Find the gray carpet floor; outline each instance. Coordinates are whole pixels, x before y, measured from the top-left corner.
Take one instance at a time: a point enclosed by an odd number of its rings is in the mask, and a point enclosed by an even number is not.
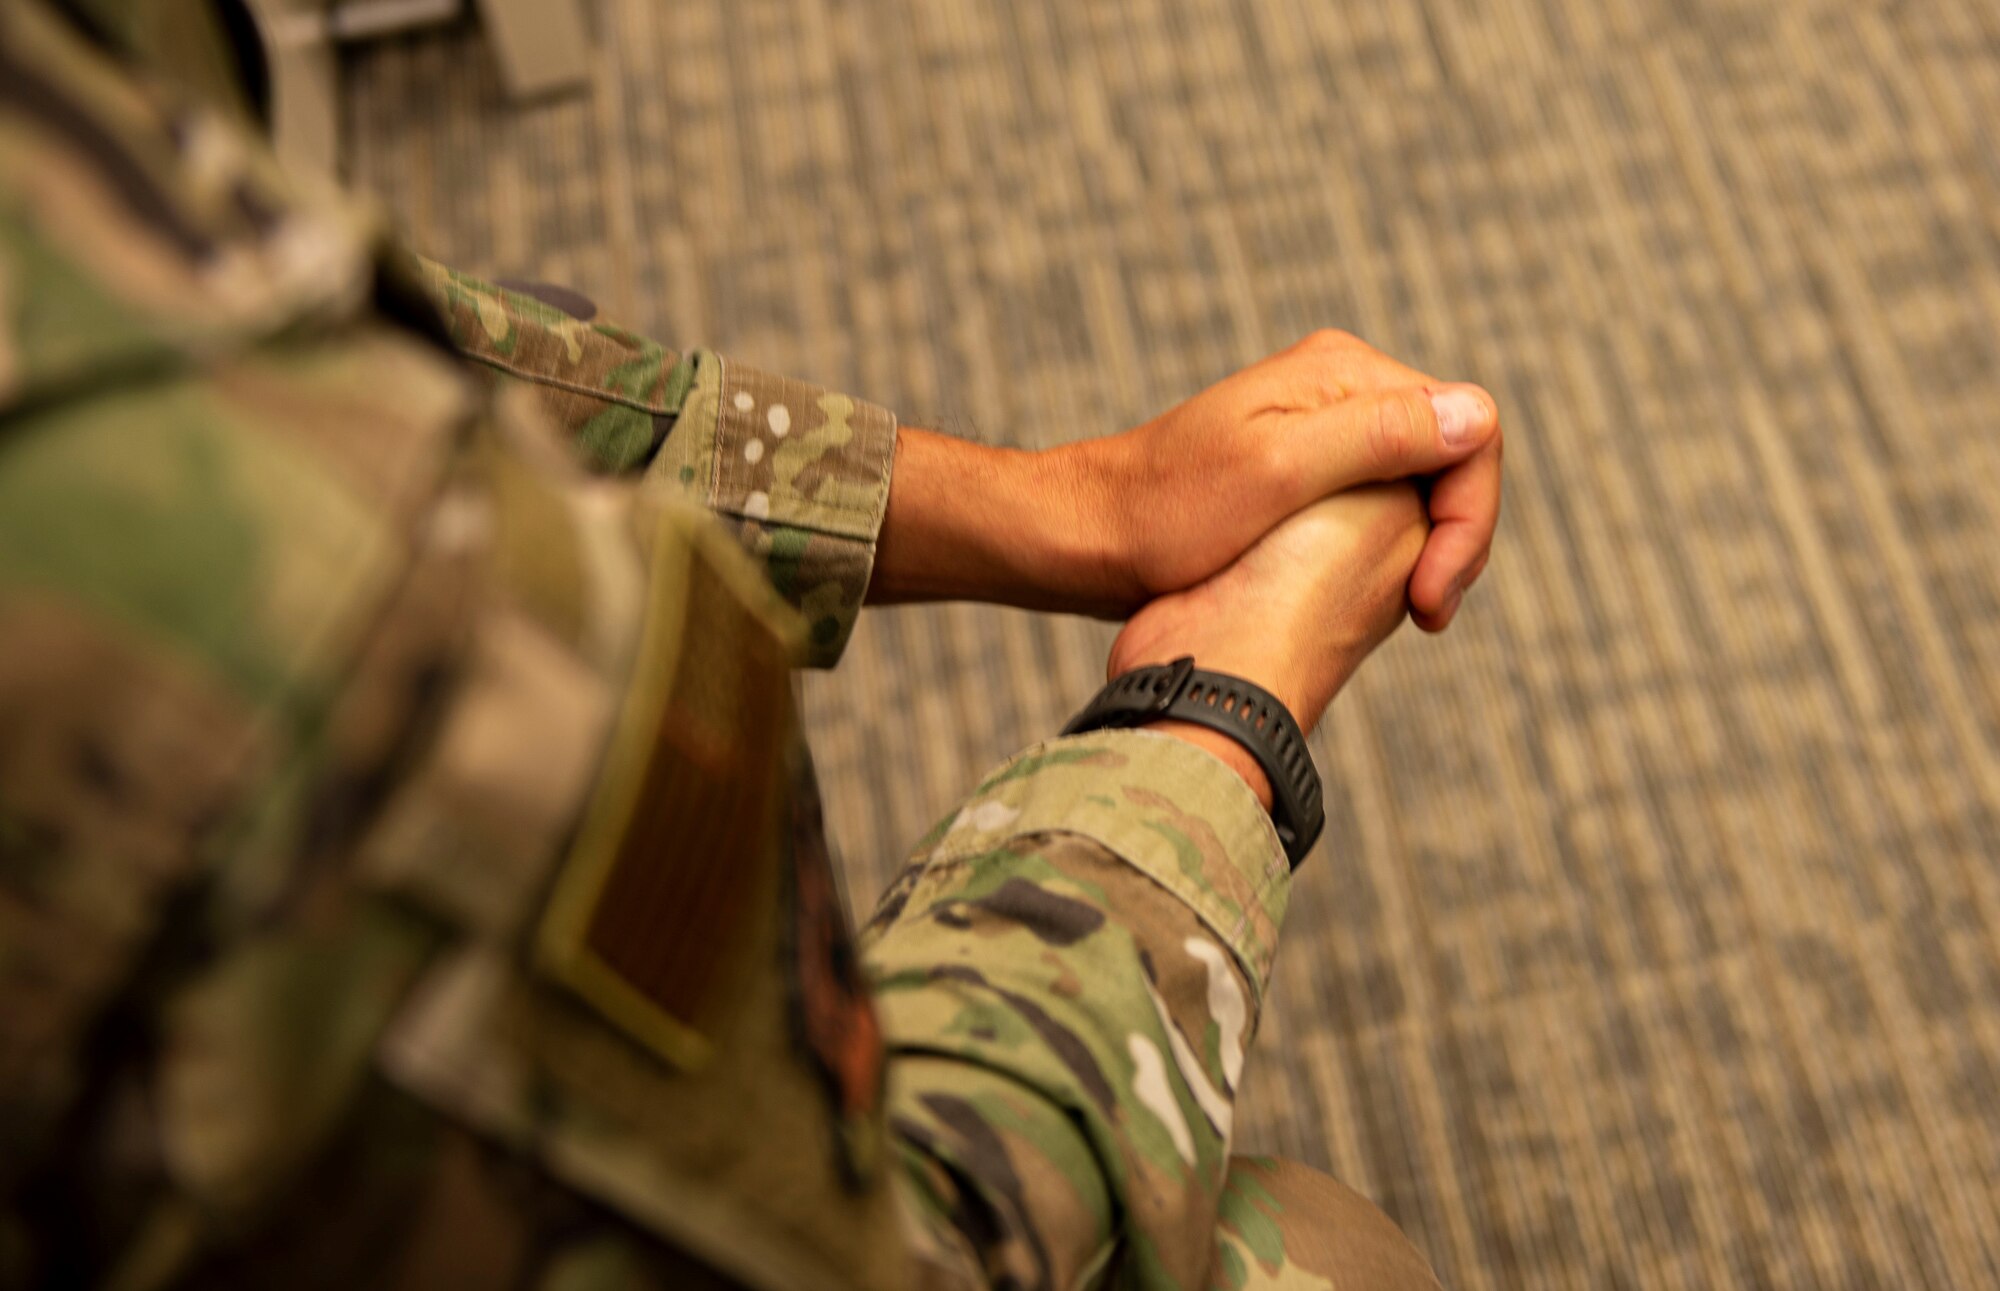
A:
[[[1126,426],[1320,324],[1344,325],[1431,371],[1481,380],[1498,394],[1510,429],[1507,515],[1493,565],[1447,637],[1398,636],[1337,703],[1317,743],[1332,819],[1298,886],[1238,1142],[1324,1166],[1386,1206],[1456,1287],[2000,1288],[2000,29],[1991,0],[1423,0],[1407,5],[1249,0],[601,0],[594,92],[523,109],[507,104],[476,28],[450,28],[357,50],[345,72],[350,171],[396,210],[417,247],[470,268],[573,282],[629,323],[885,401],[910,421],[1013,444],[1048,444]],[[804,691],[854,901],[863,908],[909,844],[997,759],[1052,730],[1102,677],[1103,626],[972,607],[870,612],[842,666]]]

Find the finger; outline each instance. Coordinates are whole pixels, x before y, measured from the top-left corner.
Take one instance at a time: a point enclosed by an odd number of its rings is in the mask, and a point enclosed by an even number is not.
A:
[[[1409,597],[1412,618],[1425,632],[1442,632],[1455,618],[1465,593],[1484,564],[1486,553],[1474,547],[1478,540],[1469,533],[1469,526],[1456,525],[1433,531],[1411,580]],[[1453,567],[1460,571],[1448,577],[1436,572],[1426,573],[1427,562],[1434,571]],[[1419,574],[1425,574],[1427,587],[1423,594],[1417,591]]]
[[[1424,630],[1435,632],[1448,625],[1462,596],[1482,572],[1488,557],[1501,506],[1502,438],[1497,429],[1492,439],[1469,459],[1441,475],[1433,485],[1429,501],[1432,531],[1408,585],[1413,617]]]
[[[1420,612],[1412,608],[1411,615],[1423,630],[1433,634],[1445,630],[1455,618],[1462,607],[1463,600],[1485,567],[1490,557],[1490,549],[1475,560],[1470,570],[1461,581],[1459,591],[1451,595],[1440,613],[1434,615]]]
[[[1280,468],[1288,471],[1300,505],[1360,484],[1439,474],[1474,456],[1497,432],[1497,412],[1491,396],[1475,385],[1447,384],[1428,391],[1419,386],[1358,396],[1301,415],[1304,424],[1282,438]]]

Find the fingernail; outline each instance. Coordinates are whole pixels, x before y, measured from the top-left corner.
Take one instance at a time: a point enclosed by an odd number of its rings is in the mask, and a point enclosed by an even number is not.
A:
[[[1449,386],[1432,392],[1430,396],[1438,422],[1442,441],[1449,448],[1459,448],[1475,442],[1483,430],[1487,419],[1486,405],[1471,389],[1461,386]]]

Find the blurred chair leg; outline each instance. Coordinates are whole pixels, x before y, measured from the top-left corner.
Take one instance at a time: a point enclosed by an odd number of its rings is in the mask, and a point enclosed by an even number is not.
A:
[[[589,44],[581,0],[479,0],[479,7],[487,32],[495,47],[509,93],[518,99],[579,86],[587,81],[589,70]]]
[[[288,167],[329,177],[336,173],[339,159],[339,111],[336,61],[323,9],[292,0],[251,0],[248,8],[261,33],[269,62],[272,147]]]

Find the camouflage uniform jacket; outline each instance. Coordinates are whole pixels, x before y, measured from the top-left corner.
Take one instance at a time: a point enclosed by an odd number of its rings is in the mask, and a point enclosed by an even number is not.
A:
[[[1229,1171],[1230,1119],[1290,882],[1270,824],[1239,779],[1188,744],[1139,732],[1050,740],[1005,763],[924,839],[854,947],[841,923],[785,669],[837,659],[862,601],[889,485],[896,423],[884,410],[701,351],[683,355],[569,309],[393,254],[365,206],[285,177],[231,121],[134,75],[37,2],[0,0],[0,1284],[690,1286],[711,1274],[763,1287],[1193,1285],[1261,1283],[1284,1264],[1255,1175]]]

